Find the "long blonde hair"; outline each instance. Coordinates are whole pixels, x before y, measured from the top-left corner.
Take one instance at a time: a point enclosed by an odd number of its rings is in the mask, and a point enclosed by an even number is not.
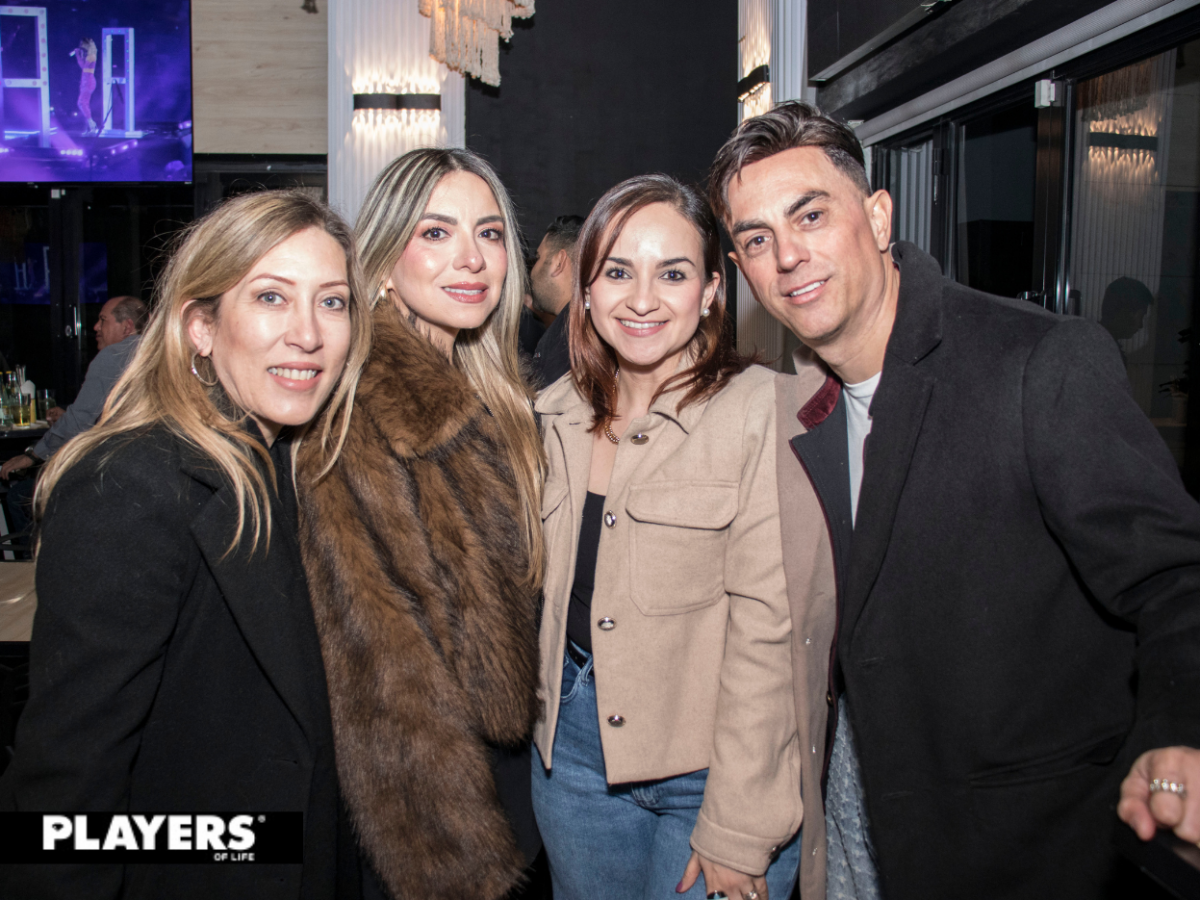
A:
[[[521,500],[529,563],[527,578],[531,585],[540,585],[544,563],[540,502],[545,466],[544,451],[533,416],[531,391],[522,377],[518,353],[518,335],[524,291],[524,264],[514,207],[498,176],[482,158],[464,149],[417,149],[394,159],[375,180],[364,202],[355,229],[362,259],[365,283],[374,304],[384,296],[383,286],[413,235],[437,183],[448,173],[459,171],[475,174],[487,183],[503,215],[507,272],[497,307],[480,328],[459,331],[453,349],[453,359],[496,418]]]
[[[326,454],[325,472],[333,465],[345,439],[355,389],[370,347],[371,315],[362,288],[361,271],[349,226],[324,203],[296,191],[266,191],[232,198],[178,234],[172,256],[157,285],[155,306],[136,353],[111,391],[97,425],[67,443],[48,463],[35,494],[35,513],[40,520],[55,486],[70,468],[112,437],[127,436],[159,424],[209,457],[232,486],[239,506],[237,528],[230,551],[241,541],[248,514],[253,531],[252,550],[264,533],[269,543],[271,524],[269,494],[262,468],[275,480],[275,472],[267,451],[242,426],[247,414],[231,407],[220,386],[208,387],[192,371],[193,365],[210,386],[217,380],[210,360],[196,358],[186,325],[197,314],[215,323],[219,317],[221,295],[236,285],[267,252],[294,234],[314,226],[334,238],[345,253],[348,279],[351,338],[346,364],[330,396],[319,439]]]

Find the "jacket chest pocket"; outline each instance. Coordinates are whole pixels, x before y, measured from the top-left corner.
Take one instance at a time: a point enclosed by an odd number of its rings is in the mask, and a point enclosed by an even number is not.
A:
[[[726,482],[662,482],[632,487],[625,507],[630,519],[630,586],[632,599],[642,612],[648,615],[667,615],[687,612],[711,606],[725,595],[724,580],[725,549],[730,525],[738,509],[738,484]]]

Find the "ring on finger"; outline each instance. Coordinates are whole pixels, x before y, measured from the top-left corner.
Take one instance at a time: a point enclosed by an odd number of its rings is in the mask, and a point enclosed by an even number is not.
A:
[[[759,893],[755,890],[751,890],[749,891],[743,892],[743,900],[759,900]]]
[[[1156,778],[1150,782],[1149,790],[1151,794],[1163,792],[1175,794],[1182,799],[1187,796],[1187,790],[1184,782],[1178,782]]]

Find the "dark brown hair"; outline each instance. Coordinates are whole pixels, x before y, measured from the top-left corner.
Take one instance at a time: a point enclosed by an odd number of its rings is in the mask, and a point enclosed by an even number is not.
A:
[[[596,281],[624,226],[635,213],[655,203],[666,203],[697,229],[702,243],[705,281],[724,271],[716,219],[700,192],[664,174],[637,176],[618,184],[603,195],[585,221],[578,243],[578,275],[569,322],[569,348],[573,375],[581,395],[589,400],[594,413],[592,432],[611,422],[617,406],[616,359],[612,349],[601,339],[584,307],[584,292]],[[702,316],[698,327],[686,349],[692,356],[692,365],[668,379],[657,391],[654,399],[671,389],[687,389],[677,407],[681,408],[718,392],[731,376],[742,371],[755,360],[740,356],[734,348],[732,330],[727,321],[725,281],[722,275],[707,316]]]
[[[710,171],[709,182],[709,201],[723,221],[729,219],[728,186],[744,167],[786,150],[808,146],[821,148],[834,166],[841,170],[866,196],[872,193],[866,174],[862,148],[854,132],[847,126],[823,114],[816,106],[800,101],[788,101],[763,114],[743,121],[718,152]]]

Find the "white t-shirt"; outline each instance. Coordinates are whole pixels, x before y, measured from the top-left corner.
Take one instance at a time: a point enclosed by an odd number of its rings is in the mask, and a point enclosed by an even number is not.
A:
[[[857,384],[844,384],[846,403],[852,524],[855,520],[862,479],[865,440],[871,429],[870,405],[881,378],[881,371],[871,378]]]

